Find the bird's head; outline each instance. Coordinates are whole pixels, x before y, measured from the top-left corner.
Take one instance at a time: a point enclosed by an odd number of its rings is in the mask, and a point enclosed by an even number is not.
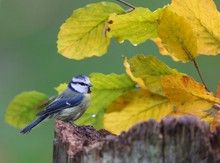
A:
[[[89,77],[88,77],[84,75],[80,75],[73,77],[71,81],[69,82],[68,87],[72,90],[79,93],[91,93],[91,89],[92,85],[90,81]]]

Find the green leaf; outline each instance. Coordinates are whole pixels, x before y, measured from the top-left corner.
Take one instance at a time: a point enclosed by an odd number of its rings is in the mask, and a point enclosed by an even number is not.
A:
[[[161,84],[161,80],[160,80],[162,76],[172,74],[180,74],[176,69],[172,69],[170,68],[164,63],[160,61],[155,57],[151,56],[146,56],[139,54],[141,55],[137,55],[129,60],[126,59],[128,58],[124,58],[124,65],[126,69],[127,74],[131,77],[133,81],[137,82],[142,89],[146,89],[150,90],[150,91],[158,94],[163,95],[162,85]]]
[[[135,83],[130,79],[128,75],[124,74],[120,75],[112,74],[107,75],[96,73],[94,73],[90,75],[91,84],[92,83],[93,84],[91,96],[91,103],[85,114],[75,122],[78,124],[88,124],[92,125],[98,129],[102,128],[103,126],[103,118],[104,112],[111,103],[118,97],[130,91],[135,89]]]
[[[40,104],[47,100],[48,100],[48,96],[42,93],[36,91],[33,91],[29,92],[25,92],[18,95],[12,100],[7,109],[6,116],[6,122],[15,127],[22,128],[26,126],[29,123],[36,118],[36,115],[42,108],[40,110],[36,108],[40,105],[38,104]]]
[[[113,3],[107,2],[98,3],[85,6],[86,7],[75,10],[70,18],[69,17],[61,27],[60,31],[58,35],[58,40],[57,45],[59,53],[68,58],[75,59],[81,59],[93,56],[100,56],[106,53],[109,42],[109,38],[105,34],[105,26],[107,22],[109,15],[113,13],[121,13],[125,11],[119,6]]]
[[[102,129],[103,127],[103,120],[104,110],[102,110],[100,111],[95,114],[87,113],[87,112],[83,114],[83,116],[81,118],[77,119],[76,123],[80,125],[91,125],[95,127],[97,129]]]
[[[121,15],[113,14],[110,16],[108,21],[109,25],[108,24],[109,29],[108,36],[116,38],[121,44],[124,40],[128,40],[133,44],[139,44],[145,41],[150,38],[154,38],[158,36],[157,30],[158,26],[158,21],[162,10],[158,9],[157,11],[153,12],[146,8],[138,7],[139,8],[135,8],[132,12],[125,14]]]
[[[170,54],[170,55],[175,61],[179,61],[179,60],[183,62],[192,61],[192,59],[198,56],[197,49],[197,39],[190,25],[184,17],[179,16],[167,8],[164,11],[160,21],[159,29],[158,30],[159,36],[164,44],[164,45]]]

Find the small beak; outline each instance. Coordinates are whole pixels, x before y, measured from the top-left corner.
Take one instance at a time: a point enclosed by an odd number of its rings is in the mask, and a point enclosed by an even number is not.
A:
[[[92,92],[91,87],[88,87],[88,93],[91,93]]]

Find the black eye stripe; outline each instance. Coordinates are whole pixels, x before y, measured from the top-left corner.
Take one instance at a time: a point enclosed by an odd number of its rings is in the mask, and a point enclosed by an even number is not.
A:
[[[82,82],[71,82],[74,84],[79,84],[83,86],[88,86],[88,85]]]

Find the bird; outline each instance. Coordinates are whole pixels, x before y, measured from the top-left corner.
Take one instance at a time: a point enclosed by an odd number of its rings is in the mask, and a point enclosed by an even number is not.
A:
[[[28,133],[36,126],[40,123],[47,119],[54,117],[55,119],[65,121],[77,126],[74,122],[76,120],[82,116],[82,115],[87,109],[91,101],[91,95],[90,97],[91,89],[92,85],[88,76],[82,75],[78,75],[74,77],[73,77],[69,83],[68,84],[67,88],[50,103],[48,105],[44,110],[36,114],[37,118],[28,125],[23,129],[19,133],[23,135]]]

